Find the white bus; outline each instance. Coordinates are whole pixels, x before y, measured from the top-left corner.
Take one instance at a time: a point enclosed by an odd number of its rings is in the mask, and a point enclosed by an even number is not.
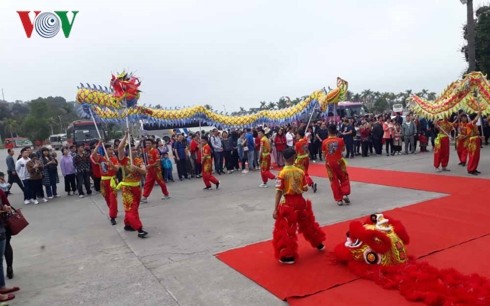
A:
[[[60,150],[62,147],[67,145],[67,135],[65,134],[54,134],[49,137],[49,142],[53,149],[58,150]]]
[[[396,113],[403,113],[403,104],[393,104],[393,112]]]

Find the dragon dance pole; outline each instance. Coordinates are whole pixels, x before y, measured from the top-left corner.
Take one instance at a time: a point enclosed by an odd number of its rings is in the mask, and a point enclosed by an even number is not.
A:
[[[479,107],[480,115],[479,113],[480,128],[481,136],[484,136],[483,123],[483,118],[481,114],[482,109],[483,109],[478,96],[478,93],[475,89],[474,93],[475,101],[476,99]]]
[[[100,140],[103,140],[100,133],[99,129],[92,111],[90,107],[88,107],[91,117],[93,121],[98,135]],[[103,146],[103,150],[106,157],[106,158],[110,158],[109,157],[106,150],[105,145],[104,143]]]
[[[305,134],[311,122],[313,114],[315,113],[316,107],[314,106],[312,110],[312,112],[308,121],[307,125],[305,129]]]
[[[127,114],[126,117],[126,125],[128,133],[129,145],[129,156],[131,165],[133,165],[132,151],[131,144],[131,135],[129,131],[129,114]],[[125,101],[126,103],[126,109],[128,109],[127,105],[127,101]]]

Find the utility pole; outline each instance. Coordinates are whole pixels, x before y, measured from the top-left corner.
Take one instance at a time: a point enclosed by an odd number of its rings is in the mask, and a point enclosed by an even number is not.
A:
[[[476,53],[475,30],[475,24],[473,6],[473,0],[460,0],[462,4],[467,5],[467,18],[466,35],[468,43],[467,47],[468,57],[468,63],[469,65],[468,72],[476,71]]]
[[[5,101],[4,92],[3,88],[1,89],[2,93],[2,100]]]
[[[61,115],[58,116],[60,123],[60,133],[63,133],[63,129]]]

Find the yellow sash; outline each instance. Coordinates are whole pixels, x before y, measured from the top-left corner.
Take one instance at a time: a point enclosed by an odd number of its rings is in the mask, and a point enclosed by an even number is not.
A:
[[[117,188],[116,179],[114,176],[101,176],[101,180],[103,181],[110,180],[110,187],[114,189],[116,189]]]
[[[435,146],[439,147],[440,146],[440,142],[442,138],[447,138],[448,136],[442,133],[439,133],[436,138],[435,141]]]
[[[135,187],[140,186],[140,182],[128,182],[122,181],[124,182],[120,182],[116,187],[117,190],[121,189],[124,186],[131,187]]]

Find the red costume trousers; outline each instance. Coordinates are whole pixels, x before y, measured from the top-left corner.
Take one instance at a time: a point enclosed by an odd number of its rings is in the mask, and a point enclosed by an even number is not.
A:
[[[309,167],[309,157],[304,157],[302,158],[297,158],[295,164],[296,167],[298,167],[304,171],[306,181],[308,185],[309,186],[313,186],[313,181],[309,175],[308,171]]]
[[[442,134],[439,134],[435,141],[434,158],[434,166],[435,168],[439,168],[439,166],[446,168],[448,164],[449,160],[449,150],[450,146],[449,143],[449,139],[450,138],[445,135],[443,136],[439,136]]]
[[[275,179],[275,177],[270,171],[271,162],[271,158],[270,154],[268,155],[262,156],[261,163],[261,175],[263,183],[265,184],[267,183],[269,179],[271,180]]]
[[[474,137],[470,137],[468,144],[468,155],[467,171],[470,172],[477,170],[480,158],[481,140],[481,138],[477,136],[472,136]]]
[[[132,227],[133,229],[138,230],[142,229],[142,224],[140,220],[138,211],[141,198],[141,188],[138,186],[134,187],[128,186],[122,186],[122,192],[123,204],[125,212],[124,224]]]
[[[212,174],[212,172],[203,172],[202,178],[204,183],[206,187],[211,187],[211,183],[215,184],[215,185],[219,182]]]
[[[117,216],[118,211],[117,204],[117,194],[114,188],[111,187],[111,179],[102,179],[101,184],[101,193],[104,198],[109,209],[109,217],[115,219]]]
[[[348,196],[350,193],[350,183],[349,176],[347,172],[345,161],[342,159],[334,161],[327,161],[326,166],[328,176],[330,181],[331,187],[334,197],[335,201],[341,201],[344,196]]]
[[[145,181],[144,188],[143,197],[147,198],[150,194],[154,186],[156,181],[161,188],[162,192],[165,196],[168,196],[169,194],[167,187],[163,178],[161,168],[159,167],[153,167],[149,169],[148,170]]]
[[[466,163],[467,161],[468,152],[467,147],[467,139],[458,139],[456,143],[456,147],[459,160],[462,163]]]
[[[302,233],[311,246],[316,247],[325,240],[325,234],[321,229],[319,225],[316,221],[311,206],[311,201],[304,199],[302,195],[285,195],[285,201],[279,205],[273,233],[273,245],[276,259],[283,257],[291,257],[298,258],[297,250],[298,246],[297,241],[297,232]]]

